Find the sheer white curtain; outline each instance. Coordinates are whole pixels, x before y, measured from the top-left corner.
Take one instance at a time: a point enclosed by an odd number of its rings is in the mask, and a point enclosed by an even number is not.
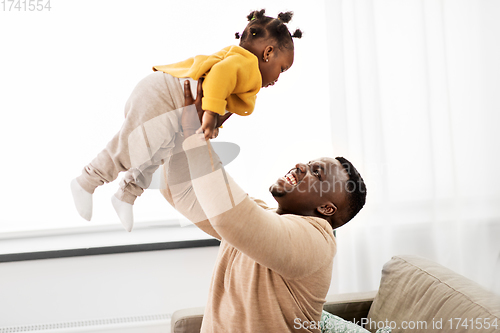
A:
[[[343,292],[377,289],[382,265],[395,254],[416,254],[436,261],[499,293],[500,265],[500,134],[498,128],[500,121],[500,1],[472,0],[336,0],[325,2],[327,9],[332,140],[338,154],[343,154],[359,168],[367,184],[368,194],[366,208],[349,224],[337,231],[339,250],[336,259],[333,290]]]

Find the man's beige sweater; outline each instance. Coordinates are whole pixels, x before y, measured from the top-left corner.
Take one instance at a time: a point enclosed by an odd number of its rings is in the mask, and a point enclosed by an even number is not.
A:
[[[278,215],[261,201],[252,199],[240,188],[224,170],[216,154],[199,133],[188,138],[182,143],[182,137],[176,138],[176,150],[164,171],[167,187],[162,193],[172,205],[204,231],[222,241],[212,279],[201,331],[218,333],[227,332],[319,332],[318,328],[306,329],[312,320],[317,323],[320,319],[323,304],[330,285],[333,259],[336,251],[336,243],[331,226],[324,219],[294,215]]]

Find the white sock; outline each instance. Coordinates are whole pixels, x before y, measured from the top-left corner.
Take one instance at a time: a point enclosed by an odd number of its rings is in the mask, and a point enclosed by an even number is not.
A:
[[[133,205],[130,204],[122,201],[117,198],[117,197],[113,195],[111,199],[114,208],[119,217],[122,224],[126,231],[131,232],[134,223],[133,214]]]
[[[93,207],[92,194],[83,189],[78,183],[76,179],[73,179],[70,184],[71,190],[76,208],[81,217],[89,221],[91,220]]]

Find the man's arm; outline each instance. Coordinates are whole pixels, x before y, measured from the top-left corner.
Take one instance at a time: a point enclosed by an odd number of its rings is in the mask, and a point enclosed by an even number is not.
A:
[[[199,228],[208,234],[220,240],[221,238],[210,224],[197,200],[192,187],[186,156],[182,148],[182,144],[184,137],[182,134],[176,133],[172,155],[166,162],[162,169],[165,188],[159,190],[162,194],[171,205]],[[184,89],[185,91],[185,107],[193,110],[197,116],[198,121],[192,121],[192,128],[183,128],[183,130],[193,134],[199,127],[201,118],[203,114],[201,107],[196,108],[191,94],[190,83],[186,80]],[[197,92],[197,105],[201,106],[201,99],[203,94],[201,84],[203,79],[200,79]]]
[[[176,145],[175,152],[169,160],[167,165],[162,167],[163,176],[165,188],[159,190],[172,206],[189,220],[206,233],[217,239],[221,240],[220,235],[214,230],[198,202],[191,184],[188,167],[187,160],[183,151],[179,148],[182,144],[182,138],[178,138]]]
[[[318,218],[293,215],[281,215],[265,210],[250,199],[247,195],[232,179],[225,171],[217,155],[213,150],[210,144],[199,134],[194,134],[185,139],[183,146],[187,159],[193,188],[199,203],[215,231],[227,242],[257,262],[285,277],[298,279],[312,274],[332,260],[336,249],[335,241],[331,228],[326,221]],[[190,127],[188,119],[194,119],[195,113],[190,116],[183,114],[183,126]]]

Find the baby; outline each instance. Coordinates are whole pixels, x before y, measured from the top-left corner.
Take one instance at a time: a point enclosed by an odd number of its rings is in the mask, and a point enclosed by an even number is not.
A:
[[[71,182],[71,189],[77,210],[83,218],[90,221],[92,214],[92,194],[97,187],[116,179],[119,172],[126,171],[119,189],[112,198],[112,203],[125,229],[131,231],[133,224],[133,205],[136,198],[150,185],[153,173],[169,156],[173,147],[175,134],[181,132],[180,115],[184,104],[183,81],[203,78],[202,123],[198,133],[203,132],[207,140],[218,135],[218,128],[234,113],[243,116],[250,115],[253,111],[257,94],[261,88],[274,85],[281,74],[293,66],[294,50],[293,38],[301,38],[302,32],[297,29],[292,35],[285,24],[289,22],[293,16],[292,12],[280,13],[276,19],[265,15],[265,10],[251,12],[247,17],[249,22],[242,34],[236,33],[236,38],[240,39],[240,46],[229,46],[212,55],[199,55],[178,63],[153,67],[154,72],[138,83],[125,105],[125,120],[120,130],[102,151],[83,169],[82,174]]]

